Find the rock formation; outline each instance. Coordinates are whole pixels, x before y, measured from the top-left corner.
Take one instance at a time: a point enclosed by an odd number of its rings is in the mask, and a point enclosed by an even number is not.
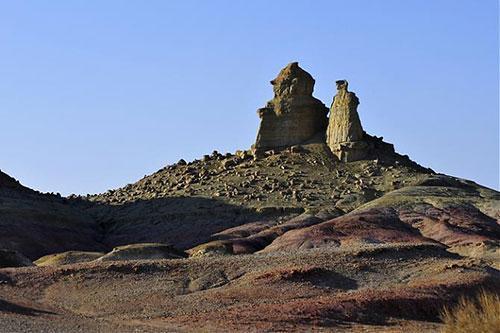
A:
[[[305,142],[317,136],[323,136],[328,123],[327,116],[328,110],[322,102],[312,96],[315,81],[311,75],[299,67],[298,62],[293,62],[282,69],[276,79],[271,82],[274,92],[274,97],[265,107],[258,110],[258,114],[261,120],[256,141],[254,148],[256,152],[261,152],[267,150],[284,148]]]
[[[355,94],[355,93],[347,91],[348,86],[348,82],[344,80],[340,80],[336,82],[338,92],[334,99],[331,107],[330,122],[328,130],[328,143],[329,145],[347,142],[355,142],[363,140],[363,131],[357,110],[357,106],[359,105],[359,100]]]
[[[329,126],[327,132],[327,144],[335,155],[342,161],[348,162],[363,159],[368,155],[369,149],[369,145],[364,140],[364,134],[357,110],[359,104],[359,100],[355,94],[347,90],[349,83],[345,80],[336,81],[337,89],[337,93],[333,100],[330,112]]]

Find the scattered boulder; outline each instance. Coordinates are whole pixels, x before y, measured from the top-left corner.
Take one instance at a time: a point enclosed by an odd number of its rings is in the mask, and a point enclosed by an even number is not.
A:
[[[322,102],[312,96],[315,81],[311,75],[298,66],[298,62],[293,62],[282,69],[276,79],[271,82],[274,92],[274,97],[265,107],[258,110],[258,114],[261,120],[254,149],[257,153],[274,149],[281,149],[302,143],[318,135],[323,137],[328,123],[327,116],[328,110]]]
[[[177,259],[185,257],[185,253],[174,248],[173,246],[159,243],[141,243],[137,244],[134,244],[116,247],[112,251],[97,259],[99,261],[110,261],[133,260]]]
[[[248,152],[250,151],[243,150],[245,151],[237,150],[235,154],[236,156],[242,160],[245,160],[251,157],[252,155]]]
[[[92,261],[96,259],[105,255],[105,253],[99,252],[71,251],[61,253],[57,253],[44,256],[38,259],[34,263],[38,266],[59,266],[68,264],[72,264]]]
[[[0,268],[13,267],[18,267],[33,266],[33,264],[30,259],[29,259],[20,253],[14,250],[6,249],[0,249]]]
[[[290,152],[293,153],[301,153],[305,151],[304,147],[300,145],[295,145],[290,147]]]

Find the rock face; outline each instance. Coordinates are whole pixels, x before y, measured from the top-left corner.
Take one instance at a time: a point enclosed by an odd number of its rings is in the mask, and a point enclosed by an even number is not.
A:
[[[258,114],[261,120],[256,141],[254,148],[256,152],[287,147],[302,143],[317,136],[323,136],[328,123],[327,116],[328,110],[322,102],[312,96],[315,81],[311,75],[298,66],[298,62],[293,62],[282,69],[276,79],[271,82],[274,92],[274,97],[265,107],[258,110]]]
[[[330,116],[327,134],[327,144],[335,155],[342,161],[349,162],[364,159],[368,154],[369,150],[369,146],[364,140],[364,134],[357,110],[359,104],[359,100],[355,94],[347,90],[349,83],[345,80],[336,81],[337,89],[337,94],[334,98],[330,111]]]
[[[337,94],[334,98],[331,108],[330,122],[328,130],[328,144],[337,144],[347,142],[355,142],[363,140],[363,131],[357,110],[359,104],[359,100],[355,94],[355,93],[347,91],[348,83],[346,80],[336,81],[337,89]]]

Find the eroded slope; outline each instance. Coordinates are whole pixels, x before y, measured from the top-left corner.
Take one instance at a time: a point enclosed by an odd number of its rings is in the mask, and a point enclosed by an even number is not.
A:
[[[139,329],[147,332],[208,330],[213,331],[304,331],[313,327],[336,331],[361,327],[381,328],[399,330],[413,320],[419,320],[418,327],[437,327],[428,322],[436,319],[441,306],[453,300],[466,289],[470,292],[480,287],[498,288],[498,272],[483,266],[477,260],[465,260],[434,245],[386,245],[359,246],[240,256],[224,256],[172,260],[77,264],[59,268],[45,267],[0,270],[1,279],[0,290],[0,319],[13,332],[20,332],[20,328],[40,321],[44,327],[63,332],[73,331],[76,322],[82,330],[99,328],[106,331],[119,330],[127,333]],[[15,307],[36,313],[37,317],[32,320]]]

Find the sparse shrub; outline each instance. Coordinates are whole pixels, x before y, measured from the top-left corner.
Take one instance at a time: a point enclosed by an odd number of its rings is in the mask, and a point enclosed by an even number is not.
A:
[[[500,333],[500,295],[490,292],[482,291],[474,298],[468,298],[462,297],[456,306],[451,308],[445,307],[440,315],[444,325],[441,333]]]

